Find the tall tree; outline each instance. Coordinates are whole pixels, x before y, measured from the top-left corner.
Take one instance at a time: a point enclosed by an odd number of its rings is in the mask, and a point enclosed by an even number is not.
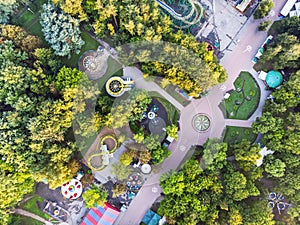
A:
[[[236,160],[241,168],[246,171],[250,171],[257,163],[257,160],[261,158],[262,157],[259,153],[261,149],[258,144],[252,146],[250,142],[246,140],[242,140],[242,141],[237,143],[233,145],[232,146],[235,157]]]
[[[272,64],[273,68],[277,70],[288,68],[292,69],[293,68],[299,68],[300,64],[299,65],[300,45],[299,39],[295,36],[287,33],[283,33],[278,35],[273,42],[269,45],[267,49],[260,59],[260,63],[264,63],[262,64],[268,63]]]
[[[209,139],[204,145],[203,155],[202,157],[202,161],[204,165],[202,165],[203,168],[211,170],[220,169],[222,169],[225,164],[226,166],[226,157],[227,147],[228,147],[226,143],[222,142],[218,139]]]
[[[132,89],[132,90],[128,92],[128,96],[116,103],[112,109],[111,113],[109,115],[108,113],[107,124],[108,125],[114,128],[118,128],[122,127],[128,123],[130,121],[138,121],[142,119],[142,116],[151,100],[151,98],[145,90],[139,89]]]
[[[99,206],[104,206],[105,203],[108,196],[108,193],[106,189],[102,186],[98,186],[94,184],[93,184],[90,189],[86,190],[83,194],[82,196],[86,204],[87,209],[88,208],[91,208]]]
[[[255,19],[259,19],[264,17],[268,15],[268,14],[274,6],[274,4],[272,0],[264,0],[262,1],[261,1],[258,7],[254,13],[254,17]]]
[[[41,14],[41,18],[40,22],[43,28],[42,30],[44,34],[46,40],[51,46],[56,54],[60,56],[66,56],[70,57],[73,52],[79,54],[81,48],[84,43],[85,42],[81,39],[79,27],[79,21],[69,15],[62,12],[52,4],[48,3],[43,5],[43,13]]]

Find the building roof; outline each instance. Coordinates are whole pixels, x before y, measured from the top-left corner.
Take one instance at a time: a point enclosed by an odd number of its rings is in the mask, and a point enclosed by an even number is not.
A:
[[[262,70],[259,74],[258,78],[262,80],[266,80],[267,73],[263,71]]]
[[[283,80],[283,78],[282,74],[278,71],[277,71],[272,70],[268,72],[266,78],[266,82],[268,86],[272,88],[276,88],[276,87],[280,86]]]
[[[251,0],[243,0],[245,1],[241,1],[238,5],[237,3],[236,8],[242,12],[244,12],[251,2]]]
[[[115,221],[120,213],[119,210],[118,210],[106,203],[104,207],[97,206],[99,207],[95,208],[91,208],[89,212],[86,216],[83,221],[80,225],[113,225]]]
[[[261,155],[261,158],[257,160],[257,167],[261,166],[263,163],[263,158],[268,155],[271,154],[275,153],[273,152],[275,151],[269,150],[268,151],[267,147],[264,147],[260,150],[259,154]]]
[[[154,212],[150,209],[146,212],[146,213],[142,220],[142,222],[146,224],[147,225],[157,225],[159,222],[161,218],[161,216]]]
[[[297,16],[297,11],[295,10],[293,10],[289,12],[289,17]]]

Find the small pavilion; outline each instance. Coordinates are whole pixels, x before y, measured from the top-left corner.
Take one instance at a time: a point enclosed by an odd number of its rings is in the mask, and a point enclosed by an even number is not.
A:
[[[268,72],[266,76],[265,81],[268,87],[272,88],[276,88],[280,86],[281,85],[283,81],[283,77],[281,73],[278,71],[272,70]]]
[[[145,223],[147,225],[158,225],[160,220],[162,217],[156,213],[154,212],[150,209],[146,212],[146,213],[141,222]]]

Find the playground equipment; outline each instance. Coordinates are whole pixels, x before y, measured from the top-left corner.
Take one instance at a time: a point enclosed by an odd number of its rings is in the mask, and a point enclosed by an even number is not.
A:
[[[156,1],[160,7],[164,9],[166,11],[177,20],[180,21],[181,26],[173,25],[177,28],[187,28],[198,23],[202,17],[204,13],[203,7],[202,6],[198,1],[194,0],[188,0],[188,2],[191,6],[192,8],[190,12],[186,15],[185,16],[179,13],[178,13],[172,8],[164,2],[160,0],[156,0]],[[193,19],[193,17],[194,13],[195,15]]]
[[[270,206],[272,209],[276,206],[278,210],[279,214],[281,214],[281,211],[287,208],[290,204],[283,202],[284,200],[284,196],[281,194],[279,195],[274,192],[270,192],[272,193],[269,193],[268,198],[269,203],[268,201],[269,208]]]
[[[124,78],[113,76],[115,77],[111,77],[106,83],[106,89],[107,93],[113,97],[118,97],[124,94],[125,91],[128,91],[134,87],[134,81],[130,78]]]
[[[90,50],[86,52],[80,57],[78,62],[78,66],[80,70],[86,73],[90,80],[96,80],[104,76],[107,70],[107,63],[108,55],[104,50],[100,50],[101,48],[97,49],[99,50]]]

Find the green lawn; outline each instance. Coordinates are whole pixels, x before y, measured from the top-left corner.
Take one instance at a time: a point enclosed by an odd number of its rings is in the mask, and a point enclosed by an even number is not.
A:
[[[42,202],[43,200],[42,198],[36,195],[34,197],[27,201],[22,205],[21,204],[21,208],[32,213],[41,217],[47,220],[50,218],[50,217],[39,209],[37,205],[37,202]],[[37,220],[33,219],[29,217],[18,215],[13,215],[13,220],[11,224],[9,225],[43,225],[43,223]]]
[[[76,68],[78,67],[78,61],[81,55],[85,52],[89,50],[96,50],[100,44],[94,39],[86,32],[82,32],[81,35],[81,36],[85,43],[82,47],[80,53],[78,54],[73,54],[69,60],[67,57],[63,57],[62,60],[64,63],[65,64],[69,66],[69,67]]]
[[[111,57],[108,57],[107,64],[107,70],[104,76],[100,78],[97,82],[99,86],[98,85],[99,90],[104,90],[104,86],[106,82],[110,77],[115,76],[123,76],[123,72],[122,65],[116,61],[116,60]]]
[[[34,219],[32,219],[32,218],[20,215],[13,215],[12,217],[12,221],[7,225],[43,225],[45,224],[39,221]]]
[[[25,28],[26,29],[31,26],[35,26],[38,22],[39,24],[39,17],[42,10],[42,5],[48,1],[46,0],[36,0],[31,3],[30,3],[29,7],[31,10],[32,11],[27,10],[27,7],[23,7],[24,10],[23,13],[17,15],[13,17],[12,22],[14,24],[19,25]],[[19,9],[22,10],[22,8]]]
[[[257,136],[257,135],[253,133],[251,128],[238,127],[232,126],[226,126],[226,129],[223,141],[229,144],[229,145],[235,143],[233,142],[239,141],[245,139],[251,142],[252,143],[254,142]]]
[[[186,106],[191,102],[187,100],[182,96],[174,89],[176,89],[176,85],[175,87],[174,85],[170,83],[167,87],[163,88],[166,92],[170,95],[181,104],[181,105]],[[160,86],[161,86],[161,78],[159,77],[153,77],[153,80],[152,79],[152,77],[149,79],[152,80],[153,81]]]
[[[246,72],[241,72],[238,78],[234,81],[235,90],[231,92],[231,96],[222,103],[222,108],[224,108],[226,112],[226,117],[232,119],[238,119],[245,120],[249,118],[253,113],[256,109],[259,103],[260,97],[260,89],[258,85],[250,73]]]
[[[166,99],[159,94],[160,93],[154,92],[149,92],[149,93],[151,97],[155,97],[161,104],[163,104],[168,114],[168,118],[171,123],[177,125],[177,123],[179,119],[179,113],[178,109],[174,106]]]
[[[45,201],[39,196],[34,196],[34,197],[27,201],[25,203],[22,207],[23,209],[28,211],[45,219],[47,219],[50,217],[38,208],[37,202],[41,202]]]

